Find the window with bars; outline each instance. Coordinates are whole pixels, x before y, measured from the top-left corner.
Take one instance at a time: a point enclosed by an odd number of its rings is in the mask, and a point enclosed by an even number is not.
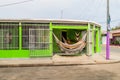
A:
[[[17,24],[0,24],[0,49],[3,50],[8,50],[15,49],[19,49],[19,29]]]
[[[30,24],[27,24],[23,25],[23,27],[22,32],[23,30],[22,35],[22,41],[23,39],[22,43],[24,43],[22,45],[23,49],[38,50],[45,49],[49,49],[49,43],[50,45],[49,40],[49,31],[50,33],[49,26],[47,25],[43,25],[37,24],[39,25],[34,24],[36,25]]]

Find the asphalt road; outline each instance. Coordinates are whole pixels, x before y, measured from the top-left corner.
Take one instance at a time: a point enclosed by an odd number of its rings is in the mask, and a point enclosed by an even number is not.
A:
[[[84,65],[68,66],[52,66],[36,67],[16,67],[10,68],[12,67],[4,68],[0,68],[0,80],[120,80],[120,63],[115,63],[117,64],[110,64],[94,65]]]
[[[110,46],[110,52],[111,54],[115,54],[119,56],[120,56],[120,47],[114,46]],[[104,44],[102,47],[102,53],[106,53],[106,46]]]

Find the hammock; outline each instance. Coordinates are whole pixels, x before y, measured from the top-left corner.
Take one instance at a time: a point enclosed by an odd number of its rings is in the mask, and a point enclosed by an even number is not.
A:
[[[63,52],[71,54],[71,53],[75,54],[73,53],[78,53],[82,51],[86,44],[84,41],[78,48],[74,49],[68,49],[62,46],[60,46],[60,47]]]
[[[73,44],[68,44],[65,40],[64,38],[65,43],[64,43],[58,39],[54,33],[53,32],[54,39],[55,37],[56,42],[59,46],[61,50],[62,51],[66,53],[72,53],[81,52],[84,47],[85,47],[86,43],[85,44],[85,39],[87,35],[87,33],[84,34],[81,40],[80,39],[77,43]]]

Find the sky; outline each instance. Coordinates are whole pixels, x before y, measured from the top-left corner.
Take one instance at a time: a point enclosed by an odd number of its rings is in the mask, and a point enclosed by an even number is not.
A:
[[[72,19],[94,21],[101,24],[103,30],[106,30],[106,1],[108,0],[32,0],[28,2],[14,5],[4,6],[3,5],[19,2],[25,1],[27,0],[0,0],[0,19],[62,19]],[[110,6],[111,24],[111,28],[116,26],[119,25],[120,25],[120,0],[110,0]]]

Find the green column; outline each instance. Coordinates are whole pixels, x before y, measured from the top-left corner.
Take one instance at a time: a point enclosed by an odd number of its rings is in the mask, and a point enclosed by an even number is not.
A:
[[[19,23],[19,50],[22,50],[22,25],[23,24]]]
[[[53,54],[53,43],[52,30],[52,23],[51,21],[49,25],[50,27],[50,38],[49,36],[50,41],[49,39],[50,45],[50,52],[52,56]]]
[[[99,29],[97,29],[96,34],[96,52],[99,53],[100,52],[100,48],[99,44],[100,46],[100,40],[99,42],[100,38],[99,34],[100,36]]]
[[[101,28],[100,26],[99,31],[100,35],[99,33],[100,39],[99,45],[100,49],[100,53],[101,51],[102,45],[101,47],[102,43],[102,36],[101,32],[102,34]]]

